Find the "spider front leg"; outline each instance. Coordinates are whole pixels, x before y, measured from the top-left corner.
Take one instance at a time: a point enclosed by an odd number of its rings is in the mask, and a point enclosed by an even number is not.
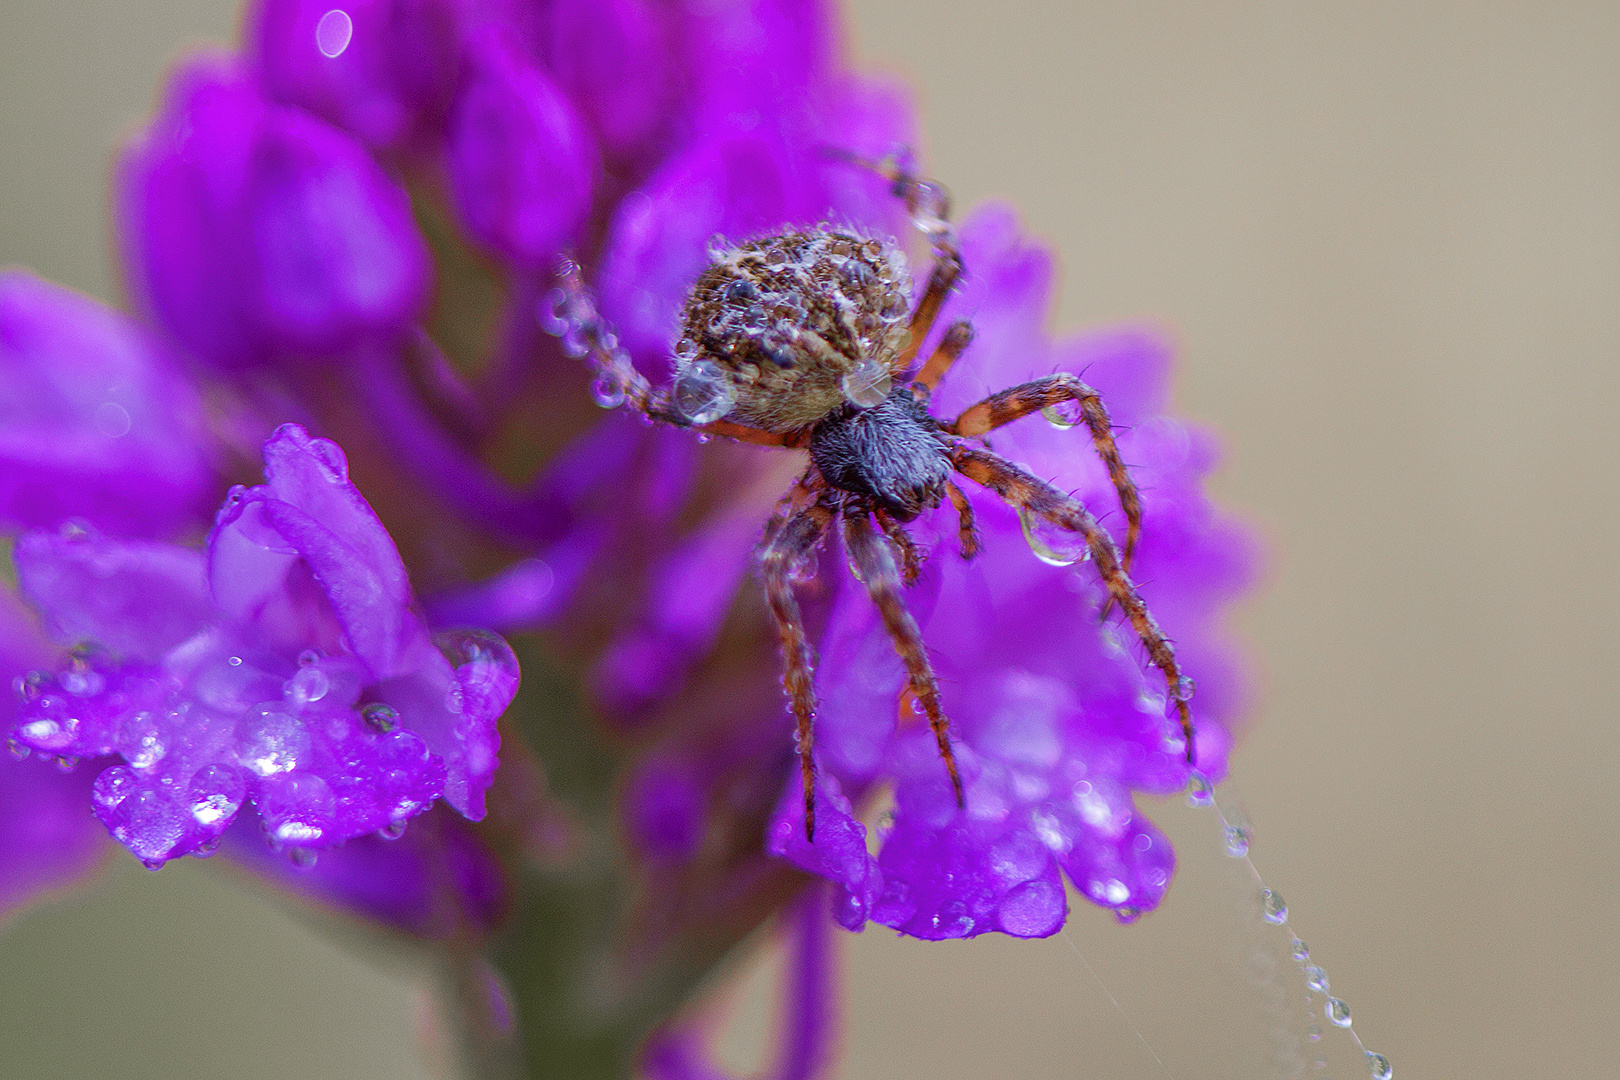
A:
[[[901,598],[898,571],[892,555],[873,530],[865,510],[846,507],[842,520],[847,551],[881,617],[908,672],[910,692],[922,706],[947,769],[958,807],[965,807],[964,791],[949,737],[948,723],[941,710],[936,680],[919,627]]]
[[[784,658],[783,684],[795,717],[797,747],[801,768],[807,840],[813,841],[816,771],[813,756],[813,723],[815,708],[812,654],[792,585],[793,571],[812,552],[822,539],[835,513],[821,501],[797,509],[786,499],[767,527],[768,536],[761,548],[759,557],[766,598],[775,622]]]
[[[1126,517],[1127,533],[1122,563],[1125,573],[1129,571],[1141,528],[1142,508],[1139,494],[1119,454],[1106,408],[1099,394],[1070,373],[1060,373],[999,392],[968,408],[952,423],[944,425],[944,431],[963,436],[978,436],[1039,410],[1049,409],[1068,401],[1077,402],[1097,453],[1105,465]]]
[[[667,391],[654,389],[648,380],[638,371],[606,321],[597,310],[577,262],[565,256],[557,264],[558,287],[548,300],[548,308],[541,318],[543,328],[561,339],[564,351],[572,356],[586,358],[598,377],[593,392],[598,402],[606,407],[624,405],[655,421],[757,445],[794,447],[802,444],[805,432],[770,433],[723,420],[695,425],[670,401]]]
[[[953,442],[948,453],[955,469],[991,490],[1014,508],[1041,516],[1052,523],[1083,536],[1093,562],[1113,602],[1119,604],[1145,648],[1151,664],[1160,669],[1166,679],[1169,695],[1175,702],[1186,745],[1187,764],[1196,765],[1194,731],[1187,702],[1191,692],[1191,682],[1182,677],[1171,645],[1125,574],[1115,542],[1081,503],[1007,460],[982,447]]]

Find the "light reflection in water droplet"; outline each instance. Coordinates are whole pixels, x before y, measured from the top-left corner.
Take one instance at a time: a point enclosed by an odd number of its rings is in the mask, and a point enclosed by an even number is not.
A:
[[[353,33],[353,25],[349,14],[341,9],[333,9],[326,12],[317,23],[315,34],[317,47],[322,54],[328,58],[337,58],[349,47]]]

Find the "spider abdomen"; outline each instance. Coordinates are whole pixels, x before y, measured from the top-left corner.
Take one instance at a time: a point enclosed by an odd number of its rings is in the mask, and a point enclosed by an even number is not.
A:
[[[849,230],[820,227],[762,237],[716,253],[714,262],[695,283],[684,313],[683,335],[676,349],[676,398],[702,403],[698,423],[719,418],[774,434],[810,426],[850,400],[869,405],[860,395],[870,383],[886,392],[889,365],[907,341],[912,285],[904,256],[893,242],[866,237]]]
[[[940,505],[952,470],[944,444],[935,436],[925,407],[916,400],[908,387],[900,387],[878,405],[862,411],[846,404],[819,423],[810,435],[809,450],[813,464],[831,487],[866,497],[900,521],[910,521],[923,511]]]

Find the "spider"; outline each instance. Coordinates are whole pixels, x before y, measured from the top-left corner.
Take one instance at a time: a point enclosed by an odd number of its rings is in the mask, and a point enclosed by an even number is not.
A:
[[[607,407],[627,406],[651,420],[758,445],[808,450],[809,464],[766,522],[756,556],[784,657],[783,686],[795,719],[808,841],[814,842],[815,804],[813,657],[793,588],[796,574],[835,526],[908,673],[908,693],[928,720],[959,806],[965,807],[964,791],[927,648],[900,590],[918,577],[920,556],[904,525],[949,500],[958,514],[960,555],[971,560],[982,548],[970,503],[951,477],[957,473],[995,492],[1031,526],[1035,517],[1079,535],[1108,593],[1103,615],[1116,603],[1163,675],[1176,706],[1189,766],[1195,762],[1190,680],[1181,677],[1172,647],[1127,576],[1141,527],[1141,500],[1117,449],[1106,409],[1098,393],[1069,373],[1057,373],[993,394],[948,421],[929,413],[930,395],[973,338],[970,322],[955,321],[919,367],[918,353],[964,270],[944,188],[917,176],[897,157],[874,161],[839,155],[884,177],[931,244],[934,260],[923,294],[913,307],[911,278],[898,242],[839,227],[790,228],[728,247],[718,238],[710,244],[711,261],[687,297],[671,387],[657,390],[639,373],[595,309],[575,262],[561,259],[547,328],[561,336],[566,353],[589,358],[596,370],[595,397]],[[996,453],[979,436],[1040,410],[1057,423],[1057,406],[1076,407],[1117,493],[1127,521],[1124,554],[1082,503]]]

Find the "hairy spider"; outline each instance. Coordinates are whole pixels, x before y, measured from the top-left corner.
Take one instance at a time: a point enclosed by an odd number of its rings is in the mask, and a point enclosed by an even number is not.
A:
[[[931,244],[935,263],[916,306],[906,260],[895,241],[825,224],[762,236],[733,247],[711,243],[711,262],[687,297],[671,388],[656,391],[636,369],[594,308],[576,263],[563,259],[548,328],[563,337],[565,352],[590,359],[597,370],[596,397],[606,406],[626,405],[653,420],[760,445],[808,450],[809,466],[768,519],[757,552],[766,595],[785,657],[784,687],[794,715],[804,795],[806,838],[814,835],[813,659],[793,589],[793,576],[837,522],[849,555],[909,673],[909,691],[931,726],[960,807],[966,803],[926,644],[900,593],[918,574],[918,551],[903,526],[948,499],[958,513],[960,554],[970,560],[981,549],[970,503],[951,478],[957,472],[992,490],[1031,524],[1035,517],[1080,535],[1113,604],[1125,614],[1175,701],[1189,765],[1195,760],[1189,681],[1181,676],[1171,646],[1126,575],[1141,527],[1141,502],[1115,444],[1106,408],[1097,393],[1071,374],[1059,373],[995,393],[949,421],[928,412],[931,393],[974,336],[968,321],[953,323],[920,368],[917,354],[964,270],[943,187],[912,174],[897,160],[851,160],[884,176]],[[1074,402],[1117,492],[1128,523],[1124,554],[1083,504],[974,440],[1003,424]]]

